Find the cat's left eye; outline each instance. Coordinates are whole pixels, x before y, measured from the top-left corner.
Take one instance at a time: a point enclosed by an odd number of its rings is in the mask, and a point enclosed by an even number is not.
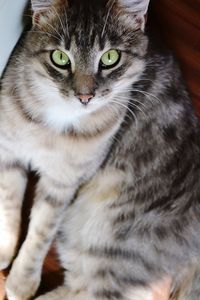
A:
[[[118,50],[112,49],[106,52],[101,56],[100,63],[100,67],[103,69],[107,69],[115,67],[119,62],[121,57],[121,52]]]
[[[51,60],[53,64],[57,67],[66,69],[70,64],[71,63],[68,55],[64,52],[60,50],[55,50],[51,52]]]

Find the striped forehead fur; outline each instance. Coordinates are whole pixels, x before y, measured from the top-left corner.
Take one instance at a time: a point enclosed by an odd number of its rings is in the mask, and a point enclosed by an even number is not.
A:
[[[114,3],[119,5],[127,9],[131,12],[146,14],[150,0],[115,0]],[[31,0],[32,6],[33,11],[35,12],[48,9],[50,7],[53,5],[67,5],[68,0]],[[77,4],[76,2],[81,2],[78,4],[81,4],[83,3],[84,5],[89,4],[87,3],[91,1],[68,1],[73,3],[70,4]],[[106,1],[104,0],[100,1],[95,1],[95,5],[99,6],[99,4],[103,4],[101,5],[104,6]],[[113,5],[113,1],[108,1],[107,0],[108,7],[110,4],[110,2],[112,2],[111,4]],[[92,4],[92,3],[93,2],[89,3]]]

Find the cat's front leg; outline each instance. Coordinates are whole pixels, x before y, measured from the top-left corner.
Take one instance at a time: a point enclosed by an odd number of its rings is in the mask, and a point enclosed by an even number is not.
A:
[[[34,300],[96,300],[85,290],[81,290],[74,292],[70,291],[67,287],[63,285],[64,286],[60,286],[52,291],[38,297]],[[155,300],[157,300],[156,298]]]
[[[170,280],[167,279],[154,285],[150,288],[131,288],[127,289],[127,292],[120,298],[118,299],[124,300],[169,300],[170,284]],[[69,291],[67,287],[65,286],[60,286],[54,290],[38,297],[34,300],[102,300],[106,299],[102,294],[102,297],[95,297],[95,295],[90,294],[87,290],[83,290],[75,293]],[[109,299],[113,299],[113,300],[117,299],[117,295],[112,297],[111,293]],[[107,295],[105,296],[109,296],[109,291],[107,291]]]
[[[0,270],[7,268],[11,262],[15,254],[16,249],[18,241],[20,231],[21,217],[21,210],[23,198],[27,180],[26,175],[24,170],[17,166],[8,166],[10,167],[1,166],[0,169]]]
[[[28,233],[25,241],[22,246],[18,255],[14,262],[6,283],[6,291],[9,300],[25,300],[34,295],[40,283],[41,273],[43,262],[60,223],[65,210],[69,201],[73,197],[75,190],[75,185],[71,188],[64,185],[57,185],[52,182],[49,182],[48,179],[43,177],[39,181],[37,189],[35,202],[32,210]]]

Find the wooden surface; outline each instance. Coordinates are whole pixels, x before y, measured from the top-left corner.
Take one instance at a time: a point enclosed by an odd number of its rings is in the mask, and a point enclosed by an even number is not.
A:
[[[151,9],[152,7],[152,12],[149,17],[153,19],[156,22],[157,26],[162,33],[163,38],[174,51],[181,63],[185,78],[187,82],[195,105],[200,115],[200,86],[199,82],[200,74],[200,0],[152,0]],[[52,249],[45,262],[42,284],[39,290],[39,293],[49,290],[56,286],[62,282],[62,272],[59,268],[59,264],[57,263],[55,254]],[[24,219],[28,220],[30,202],[30,198],[32,198],[33,192],[33,188],[35,180],[31,176],[31,182],[26,197],[26,204],[24,208]],[[6,273],[0,273],[0,300],[4,299],[4,280]],[[24,230],[23,237],[25,234]]]

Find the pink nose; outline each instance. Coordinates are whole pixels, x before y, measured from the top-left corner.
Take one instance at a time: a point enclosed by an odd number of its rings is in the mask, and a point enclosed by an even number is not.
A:
[[[80,94],[76,95],[78,99],[79,99],[81,103],[85,105],[89,103],[90,101],[94,96],[93,94]]]

